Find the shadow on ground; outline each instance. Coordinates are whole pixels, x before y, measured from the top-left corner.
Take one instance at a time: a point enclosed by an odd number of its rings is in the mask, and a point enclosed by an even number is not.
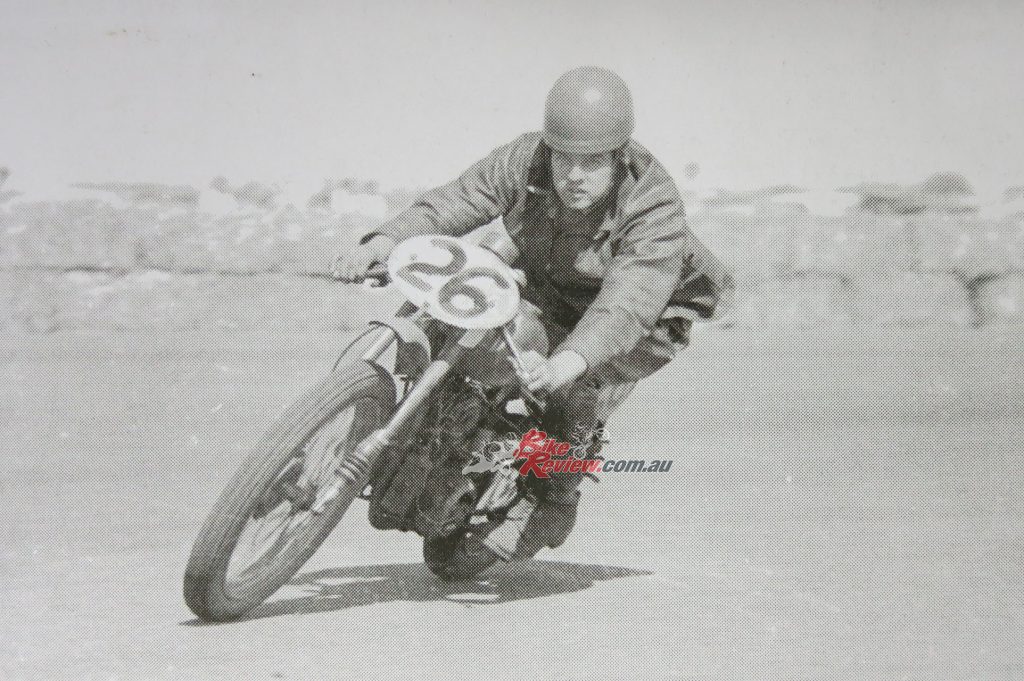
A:
[[[493,567],[472,580],[450,583],[441,581],[421,563],[358,566],[327,569],[298,575],[287,584],[293,591],[296,587],[307,591],[306,595],[264,603],[243,619],[250,620],[281,616],[339,611],[378,603],[399,601],[420,602],[446,600],[467,605],[489,605],[579,591],[589,588],[596,582],[635,576],[650,576],[652,572],[622,567],[532,560]],[[183,624],[201,624],[200,620],[191,620]]]

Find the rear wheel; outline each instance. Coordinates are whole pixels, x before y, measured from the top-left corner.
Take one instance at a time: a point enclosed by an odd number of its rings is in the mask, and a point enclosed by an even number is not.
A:
[[[389,374],[374,364],[358,362],[333,371],[275,421],[216,502],[193,547],[184,578],[184,596],[189,607],[201,619],[219,621],[235,619],[262,602],[287,581],[309,559],[343,515],[366,481],[348,484],[317,513],[313,509],[336,478],[337,463],[363,439],[382,426],[394,411],[396,400],[394,384]]]

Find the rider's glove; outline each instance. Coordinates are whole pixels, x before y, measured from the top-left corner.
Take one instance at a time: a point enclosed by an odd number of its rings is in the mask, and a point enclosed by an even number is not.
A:
[[[356,246],[335,258],[331,268],[331,273],[334,278],[344,282],[357,282],[362,280],[373,263],[386,261],[388,256],[395,245],[395,240],[385,235],[376,235],[365,244]]]
[[[583,357],[572,351],[563,351],[547,359],[535,351],[528,351],[522,354],[523,367],[525,374],[522,378],[527,388],[532,392],[539,393],[543,392],[550,393],[575,380],[585,373],[588,367]]]

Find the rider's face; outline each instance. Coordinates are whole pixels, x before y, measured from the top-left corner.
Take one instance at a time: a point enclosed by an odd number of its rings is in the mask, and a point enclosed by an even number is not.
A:
[[[551,166],[554,185],[559,197],[567,207],[580,210],[587,209],[606,195],[612,187],[617,163],[617,156],[614,151],[594,154],[562,152],[552,149]]]

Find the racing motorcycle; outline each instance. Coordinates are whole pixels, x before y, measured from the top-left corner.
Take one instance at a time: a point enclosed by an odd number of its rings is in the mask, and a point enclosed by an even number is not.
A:
[[[499,559],[485,543],[488,536],[508,520],[519,500],[535,498],[545,480],[522,476],[510,464],[512,452],[504,446],[505,462],[483,459],[490,443],[507,442],[507,433],[524,433],[539,425],[545,398],[524,388],[521,354],[529,349],[548,356],[547,338],[535,308],[520,298],[523,273],[510,267],[516,249],[506,235],[493,235],[480,243],[444,236],[417,236],[396,245],[385,267],[374,267],[366,277],[393,284],[407,300],[390,319],[373,321],[359,340],[366,347],[355,353],[356,340],[343,352],[333,370],[274,421],[217,500],[195,542],[184,575],[184,597],[190,609],[203,620],[224,621],[240,617],[272,595],[305,564],[357,499],[368,501],[368,519],[373,528],[416,532],[422,536],[424,562],[441,580],[469,579]]]

